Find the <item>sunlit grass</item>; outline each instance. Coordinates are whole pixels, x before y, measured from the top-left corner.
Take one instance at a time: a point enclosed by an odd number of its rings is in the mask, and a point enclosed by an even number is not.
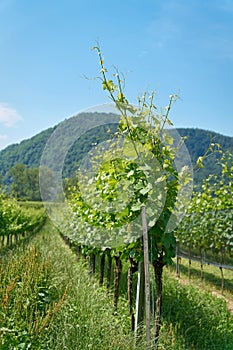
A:
[[[187,283],[194,284],[196,287],[210,291],[216,290],[220,293],[222,292],[222,284],[221,273],[219,268],[211,265],[203,264],[203,279],[201,279],[201,267],[200,263],[193,261],[191,262],[190,271],[190,281],[188,275],[188,268],[189,263],[187,259],[182,258],[180,264],[180,274],[181,280],[183,280]],[[224,284],[223,295],[233,300],[233,270],[227,269],[223,269],[224,280]],[[170,270],[175,276],[175,263],[171,266]]]
[[[114,311],[112,292],[106,293],[106,286],[99,288],[98,275],[90,277],[88,266],[82,261],[77,263],[77,257],[65,244],[58,233],[48,222],[40,233],[31,238],[29,243],[20,244],[6,253],[0,252],[1,257],[0,318],[0,349],[37,349],[46,350],[65,349],[69,350],[108,349],[129,350],[134,349],[134,338],[130,330],[129,312],[126,297],[126,283],[127,265],[124,266],[121,287],[121,294],[117,315]],[[233,350],[233,318],[227,311],[225,301],[214,297],[210,293],[179,282],[175,277],[174,271],[166,268],[164,272],[164,282],[162,326],[157,350],[187,350],[191,349],[204,350]],[[145,349],[145,335],[138,341],[136,349]],[[199,286],[199,270],[196,277],[192,270],[192,282],[195,286]],[[153,338],[153,324],[151,324],[151,338]],[[185,276],[185,267],[181,272],[181,276]]]

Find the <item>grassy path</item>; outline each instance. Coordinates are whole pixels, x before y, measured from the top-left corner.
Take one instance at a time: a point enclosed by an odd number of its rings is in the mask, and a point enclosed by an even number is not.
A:
[[[205,264],[203,266],[203,279],[201,279],[201,274],[200,263],[192,261],[190,269],[190,280],[188,274],[188,259],[181,259],[180,270],[180,275],[179,282],[183,285],[194,285],[198,290],[205,291],[212,293],[215,297],[223,299],[226,303],[229,311],[233,316],[233,270],[223,269],[224,281],[224,288],[222,294],[221,283],[222,285],[221,277],[220,268]],[[175,266],[174,264],[170,270],[172,276],[176,276]]]
[[[113,315],[113,304],[111,295],[107,295],[104,287],[100,288],[96,279],[89,276],[87,267],[77,261],[76,257],[64,243],[55,229],[48,221],[40,233],[24,244],[20,244],[8,252],[0,251],[0,350],[26,349],[41,350],[122,350],[133,350],[133,338],[129,331],[129,314],[123,286],[117,315]],[[166,269],[164,274],[163,313],[163,322],[158,350],[233,350],[233,318],[227,310],[224,301],[212,296],[210,292],[194,288],[188,285],[181,285],[173,276],[172,270]],[[144,344],[139,344],[137,349],[145,349]]]
[[[170,269],[166,269],[164,279],[164,294],[163,298],[164,306],[164,322],[168,327],[170,326],[173,332],[174,344],[178,341],[183,340],[182,347],[176,349],[215,350],[229,350],[233,349],[233,317],[227,309],[225,300],[218,298],[203,288],[198,288],[196,284],[180,283],[180,280],[171,275]]]
[[[106,296],[106,291],[99,288],[96,281],[90,278],[87,270],[81,263],[77,264],[76,257],[65,245],[59,235],[48,222],[39,234],[26,245],[21,245],[3,256],[0,260],[1,281],[0,310],[0,349],[12,350],[17,349],[55,349],[59,350],[112,349],[123,350],[132,349],[132,338],[129,334],[127,327],[127,310],[120,310],[118,317],[113,315],[113,307],[111,299]]]

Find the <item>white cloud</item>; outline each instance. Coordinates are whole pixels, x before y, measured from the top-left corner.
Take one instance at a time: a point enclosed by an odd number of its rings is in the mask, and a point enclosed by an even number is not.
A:
[[[22,120],[22,118],[18,112],[14,109],[10,107],[6,104],[4,103],[0,103],[0,123],[9,128],[15,125],[18,121]]]

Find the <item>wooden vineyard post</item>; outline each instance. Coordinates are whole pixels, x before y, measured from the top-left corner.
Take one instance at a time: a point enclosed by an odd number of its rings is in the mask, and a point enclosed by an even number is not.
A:
[[[136,346],[137,337],[139,336],[138,333],[138,325],[143,322],[144,318],[145,300],[145,277],[144,262],[139,262],[138,267],[138,278],[137,285],[136,300],[136,304],[135,323],[135,333],[134,331],[135,339],[135,344]]]
[[[224,276],[222,266],[219,267],[221,274],[221,292],[223,296],[224,288]],[[223,247],[221,247],[221,265],[222,265],[224,260]]]
[[[189,244],[189,256],[188,271],[188,276],[190,282],[191,276],[191,248]]]
[[[94,253],[91,253],[88,257],[89,270],[90,274],[90,275],[94,275],[96,266],[96,257]]]
[[[224,289],[224,276],[222,266],[219,267],[221,274],[221,292],[223,295]]]
[[[5,237],[5,235],[2,235],[1,242],[1,246],[4,247]]]
[[[103,286],[104,276],[105,260],[105,252],[102,252],[102,254],[100,258],[100,265],[99,280],[99,286]]]
[[[201,281],[203,284],[204,278],[203,263],[203,259],[202,250],[200,247],[200,255],[201,269]]]
[[[106,286],[108,291],[109,291],[111,282],[111,278],[112,264],[112,259],[110,249],[108,249],[106,250],[107,258],[107,284]]]
[[[119,296],[119,290],[120,280],[122,269],[122,263],[120,257],[115,255],[114,258],[114,293],[114,306],[116,311],[117,309],[118,302]]]
[[[81,253],[82,255],[81,250],[81,246],[79,243],[76,248],[76,250],[77,260],[80,261],[81,257]]]
[[[149,260],[148,239],[148,235],[146,217],[146,210],[145,206],[142,206],[142,219],[143,239],[144,260],[145,280],[145,299],[146,319],[146,349],[150,349],[150,287],[149,266]]]
[[[179,240],[177,240],[176,243],[177,244],[176,247],[176,275],[179,279],[180,277],[180,249]]]
[[[135,272],[136,272],[138,268],[134,261],[131,257],[129,257],[130,267],[129,265],[128,272],[128,285],[127,289],[128,293],[128,300],[130,315],[131,327],[131,331],[134,332],[135,328],[135,316],[133,306],[133,276]]]

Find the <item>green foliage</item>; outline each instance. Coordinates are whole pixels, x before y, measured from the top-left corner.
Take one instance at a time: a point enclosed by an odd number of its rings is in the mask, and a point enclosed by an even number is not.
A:
[[[0,193],[0,237],[5,236],[10,236],[12,235],[17,236],[28,233],[32,231],[37,227],[40,227],[44,222],[45,218],[45,214],[44,209],[34,209],[30,208],[30,209],[23,208],[18,204],[16,200],[8,198],[4,195]]]
[[[39,168],[41,156],[45,145],[48,139],[59,124],[51,128],[46,130],[29,139],[23,141],[19,144],[11,145],[0,151],[0,179],[2,175],[2,183],[6,185],[10,184],[9,170],[17,164],[23,164],[27,166],[27,168]],[[110,128],[113,134],[116,130],[114,125],[106,125],[91,130],[77,140],[73,145],[67,154],[63,170],[63,178],[73,178],[82,159],[93,146],[94,143],[100,143],[109,138],[109,134],[105,132]],[[233,138],[221,135],[210,131],[191,128],[178,128],[177,130],[181,137],[185,137],[185,143],[189,151],[193,164],[195,164],[198,158],[203,155],[208,148],[211,141],[220,144],[223,151],[226,152],[227,150],[231,151],[233,146]],[[217,154],[214,154],[204,160],[204,168],[200,169],[194,173],[194,182],[198,190],[200,190],[202,181],[211,174],[220,175],[221,170],[217,163],[218,158]],[[69,129],[64,137],[69,137]]]
[[[203,156],[211,143],[219,144],[223,152],[226,153],[227,151],[232,152],[233,144],[233,138],[228,136],[224,136],[217,133],[205,130],[190,128],[178,128],[177,130],[182,137],[185,137],[185,143],[187,147],[193,164],[196,164],[198,158]],[[209,156],[204,159],[203,163],[203,167],[199,169],[194,172],[194,182],[196,190],[199,191],[201,190],[202,182],[212,174],[216,175],[219,180],[221,176],[221,167],[219,163],[221,156],[220,152],[212,152]]]
[[[9,350],[18,349],[44,349],[44,345],[42,339],[42,334],[47,332],[51,320],[64,302],[60,291],[51,282],[53,268],[51,263],[48,258],[43,256],[40,251],[41,248],[36,244],[31,242],[29,246],[19,245],[14,249],[6,254],[0,261],[0,286],[0,313],[1,317],[0,336],[0,348]]]
[[[11,168],[8,173],[10,185],[10,191],[11,195],[19,200],[32,201],[41,201],[39,178],[39,168],[29,168],[25,166],[27,165],[21,164],[17,164]],[[40,181],[42,184],[46,182],[47,191],[45,200],[51,200],[53,197],[54,190],[53,186],[54,182],[54,175],[53,171],[46,167],[41,167],[40,172]]]
[[[42,231],[31,240],[28,245],[18,246],[0,260],[0,309],[1,315],[0,338],[0,347],[7,350],[22,349],[54,350],[60,348],[70,350],[76,349],[117,350],[146,349],[143,339],[135,349],[133,336],[129,330],[129,321],[127,303],[124,298],[126,291],[126,285],[122,290],[118,313],[113,316],[111,299],[107,296],[105,288],[99,288],[96,278],[90,278],[86,264],[78,263],[76,257],[69,249],[65,247],[57,231],[49,224],[44,227]],[[163,300],[164,300],[163,323],[157,349],[176,350],[194,349],[203,350],[218,350],[222,349],[231,350],[233,345],[233,317],[227,310],[224,301],[216,298],[205,292],[196,290],[190,286],[183,286],[169,276],[168,270],[165,270]]]
[[[170,263],[175,254],[175,241],[171,221],[175,219],[174,209],[177,204],[177,194],[181,187],[189,182],[190,174],[182,168],[179,173],[174,163],[180,145],[175,146],[172,135],[165,130],[167,124],[172,124],[167,116],[177,96],[171,95],[168,105],[160,113],[154,103],[154,91],[150,96],[146,93],[138,100],[138,106],[131,105],[127,100],[123,91],[122,81],[118,73],[114,74],[114,81],[107,78],[107,70],[104,66],[104,62],[100,50],[96,48],[100,57],[102,88],[107,91],[120,113],[120,119],[118,129],[115,135],[114,141],[109,140],[109,147],[95,150],[88,169],[88,174],[79,174],[76,185],[70,191],[69,203],[73,210],[73,227],[76,233],[71,233],[72,239],[86,246],[114,246],[116,251],[122,253],[125,249],[129,251],[127,245],[136,240],[134,230],[139,238],[141,234],[141,221],[137,226],[132,223],[134,219],[140,216],[142,205],[150,200],[147,212],[149,219],[149,233],[151,237],[153,261],[159,259],[166,265]],[[88,177],[89,173],[98,175]],[[72,217],[69,212],[69,224]]]
[[[233,211],[232,213],[233,205],[232,191],[233,189],[233,156],[228,152],[222,154],[218,164],[221,170],[220,178],[216,175],[211,175],[205,180],[203,182],[200,192],[196,192],[193,194],[193,198],[188,209],[188,215],[184,218],[177,231],[177,236],[184,245],[200,249],[207,252],[208,250],[217,256],[221,256],[222,262],[224,261],[224,256],[232,255],[233,251],[233,240],[232,229]]]
[[[5,181],[7,181],[7,173],[9,169],[19,163],[26,165],[29,167],[38,167],[40,163],[40,158],[45,144],[55,128],[50,128],[36,135],[29,139],[23,141],[19,144],[14,144],[7,147],[0,152],[0,172],[4,177]]]
[[[42,132],[27,140],[22,141],[20,144],[13,144],[0,151],[0,177],[3,183],[9,188],[12,181],[11,177],[20,163],[20,167],[24,165],[26,169],[32,168],[35,173],[40,165],[40,160],[46,143],[52,134],[60,124],[57,125]],[[91,130],[87,132],[74,142],[67,155],[64,163],[63,174],[63,178],[71,178],[75,176],[79,164],[83,157],[94,146],[92,145],[103,141],[111,135],[111,132],[115,132],[115,125],[110,124],[110,125],[107,124]],[[60,151],[68,141],[70,137],[70,132],[74,124],[71,120],[77,116],[70,118],[71,123],[67,123],[67,127],[62,129],[64,133],[60,139],[64,141],[60,143],[57,146]],[[31,199],[32,195],[38,198],[38,189],[35,189],[33,194],[29,194]],[[101,115],[105,115],[107,120],[110,113],[101,113]],[[88,119],[90,113],[84,113],[86,118]],[[28,192],[26,196],[23,189],[23,195],[28,197]],[[52,169],[56,173],[57,169]],[[100,114],[96,113],[97,117]],[[108,134],[105,133],[108,129]],[[61,152],[54,152],[56,154]]]
[[[219,298],[214,297],[208,292],[194,288],[194,286],[181,285],[178,281],[169,277],[165,269],[164,289],[164,293],[163,297],[164,303],[163,317],[164,321],[163,327],[168,330],[163,342],[164,348],[168,349],[165,344],[169,341],[169,333],[173,335],[173,345],[175,349],[177,343],[182,340],[182,345],[178,345],[177,349],[219,350],[224,349],[230,350],[233,346],[233,318],[229,311],[227,311],[225,301]],[[161,330],[163,335],[164,329]]]
[[[119,304],[119,314],[114,316],[112,311],[113,305],[104,288],[99,288],[96,280],[90,278],[86,265],[78,264],[75,255],[67,248],[56,230],[49,223],[26,245],[18,246],[0,260],[0,313],[1,317],[0,334],[0,348],[8,350],[21,349],[36,349],[45,350],[66,349],[70,350],[77,349],[112,349],[118,350],[133,349],[134,340],[128,329],[127,303],[123,298]]]
[[[11,183],[10,189],[13,196],[14,196],[18,199],[20,199],[36,201],[40,200],[39,183],[39,172],[38,168],[27,168],[26,165],[22,164],[17,164],[11,168],[8,173]]]

